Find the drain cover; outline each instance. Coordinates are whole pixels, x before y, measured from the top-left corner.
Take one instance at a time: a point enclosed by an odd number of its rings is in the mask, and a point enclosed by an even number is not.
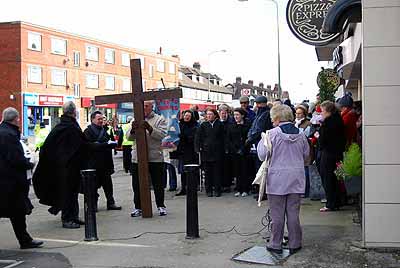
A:
[[[259,246],[254,246],[236,255],[231,259],[239,262],[243,262],[255,264],[276,265],[282,264],[287,258],[290,254],[288,249],[284,249],[282,254],[277,254],[268,252],[265,247]]]

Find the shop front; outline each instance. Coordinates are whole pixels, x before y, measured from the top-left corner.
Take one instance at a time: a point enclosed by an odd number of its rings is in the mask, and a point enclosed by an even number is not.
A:
[[[86,97],[82,97],[81,100],[81,108],[83,109],[83,113],[84,115],[81,121],[81,123],[89,123],[90,121],[90,114],[95,110],[97,110],[101,112],[110,120],[116,115],[117,104],[106,104],[93,106],[94,102],[94,98]]]
[[[27,136],[34,136],[35,126],[40,125],[40,123],[44,123],[45,127],[50,130],[59,122],[59,118],[62,113],[62,107],[65,102],[70,101],[75,101],[73,96],[46,95],[31,93],[24,93],[23,96],[23,134]]]

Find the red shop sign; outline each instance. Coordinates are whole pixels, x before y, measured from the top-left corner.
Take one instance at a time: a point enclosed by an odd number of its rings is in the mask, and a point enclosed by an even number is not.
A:
[[[39,95],[39,106],[62,106],[64,103],[64,97],[62,96],[43,95],[42,95]]]
[[[91,107],[91,100],[93,100],[93,99],[85,97],[82,97],[81,100],[81,105],[83,108],[87,108]],[[117,108],[117,104],[103,104],[101,105],[96,105],[96,108],[110,108],[115,109]]]

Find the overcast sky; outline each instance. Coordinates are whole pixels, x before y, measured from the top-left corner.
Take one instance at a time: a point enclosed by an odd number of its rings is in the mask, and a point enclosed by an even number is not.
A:
[[[192,65],[194,61],[199,61],[204,71],[210,71],[219,75],[226,83],[233,82],[236,76],[241,76],[243,81],[253,80],[257,84],[261,82],[272,85],[277,83],[277,47],[275,7],[273,3],[267,0],[251,0],[244,2],[233,0],[123,0],[71,0],[65,1],[43,0],[13,0],[2,3],[1,20],[6,21],[20,20],[128,46],[154,52],[161,46],[166,55],[178,54],[183,65]],[[291,97],[294,101],[300,101],[306,98],[314,99],[317,91],[316,77],[322,65],[317,60],[314,47],[302,43],[293,36],[286,23],[286,8],[287,0],[278,0],[280,10],[281,58],[281,82],[283,90],[289,90]],[[209,52],[226,49],[227,53],[215,53],[208,59]]]

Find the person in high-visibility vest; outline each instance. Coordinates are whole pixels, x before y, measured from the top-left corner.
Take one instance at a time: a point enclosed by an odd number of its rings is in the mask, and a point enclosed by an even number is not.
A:
[[[45,126],[43,122],[40,123],[40,128],[35,136],[35,151],[39,151],[40,149],[43,145],[47,137],[50,132]]]
[[[126,173],[131,173],[132,159],[132,147],[134,143],[134,141],[130,141],[126,138],[126,134],[129,129],[131,126],[131,122],[134,118],[132,116],[128,116],[127,119],[127,123],[122,125],[122,139],[123,159],[123,167]]]

